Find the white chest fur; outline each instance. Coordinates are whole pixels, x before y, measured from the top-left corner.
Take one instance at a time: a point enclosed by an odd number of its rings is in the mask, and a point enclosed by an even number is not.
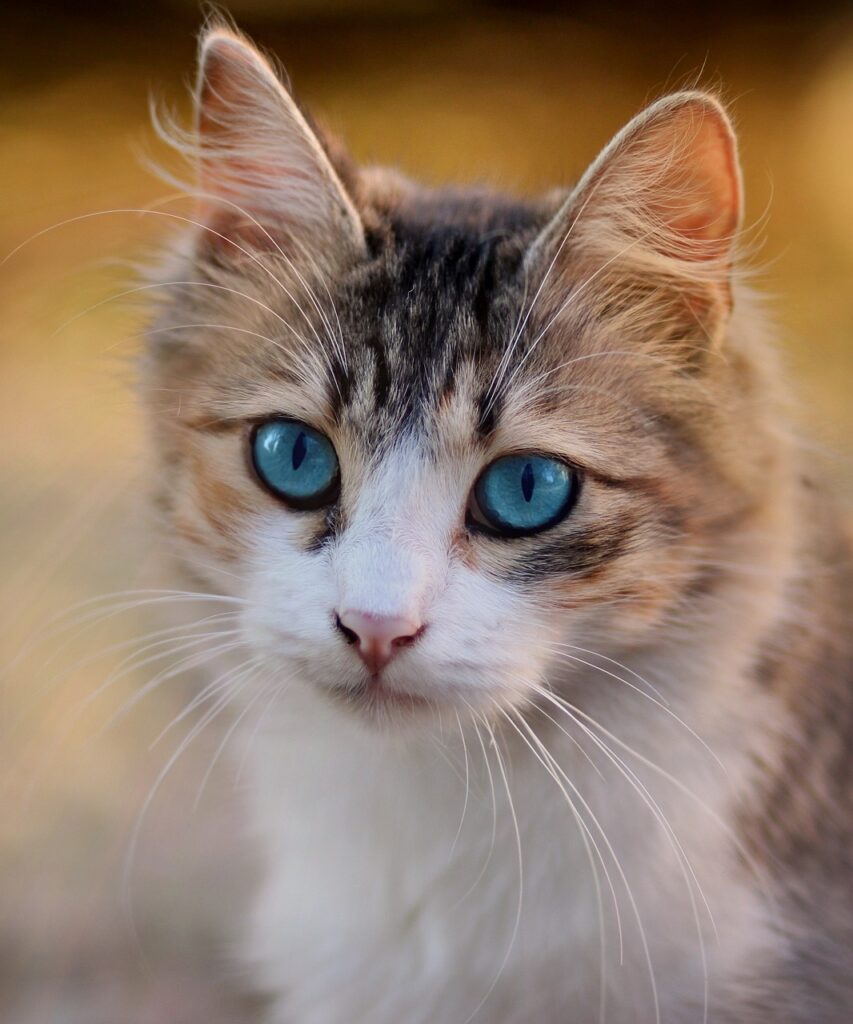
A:
[[[724,822],[732,781],[684,728],[660,712],[637,715],[621,736],[643,735],[642,746],[678,785],[649,770],[614,744],[610,758],[581,730],[573,730],[597,768],[556,727],[542,737],[565,773],[556,782],[506,721],[494,746],[485,730],[465,730],[465,750],[455,719],[441,742],[390,737],[361,725],[307,692],[293,690],[288,698],[287,719],[274,722],[255,742],[254,818],[267,852],[267,873],[254,918],[248,953],[263,987],[275,996],[274,1024],[369,1024],[561,1021],[583,1024],[600,1020],[603,988],[606,1021],[654,1022],[656,997],[661,1021],[701,1021],[706,972],[712,987],[765,940],[764,918],[754,883],[736,864],[735,848]],[[620,773],[617,757],[633,776]]]

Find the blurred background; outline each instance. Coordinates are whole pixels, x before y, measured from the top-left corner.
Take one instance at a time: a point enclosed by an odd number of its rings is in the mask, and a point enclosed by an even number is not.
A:
[[[97,4],[79,0],[7,8],[0,37],[0,257],[13,253],[0,268],[0,1020],[7,1024],[246,1024],[252,1013],[227,954],[254,867],[249,843],[240,836],[239,758],[217,757],[230,725],[218,719],[193,734],[203,708],[175,722],[192,691],[191,670],[135,700],[144,685],[180,661],[171,647],[142,649],[134,641],[163,626],[156,601],[129,591],[152,586],[144,510],[145,459],[133,397],[133,364],[141,316],[132,267],[150,258],[168,226],[162,217],[125,211],[146,208],[169,192],[143,165],[159,155],[146,110],[151,96],[186,111],[200,13],[196,5],[173,0]],[[815,455],[848,499],[853,493],[850,384],[853,365],[853,9],[848,5],[722,2],[705,5],[523,4],[297,0],[240,0],[229,7],[244,29],[282,58],[298,93],[324,123],[344,134],[358,159],[394,164],[430,182],[475,180],[528,193],[574,180],[612,134],[647,101],[667,90],[698,81],[720,89],[733,105],[741,136],[750,223],[763,243],[755,260],[798,391],[800,422],[813,441]]]

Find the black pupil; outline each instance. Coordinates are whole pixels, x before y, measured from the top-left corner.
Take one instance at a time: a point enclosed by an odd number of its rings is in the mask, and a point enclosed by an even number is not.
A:
[[[531,464],[527,463],[524,468],[521,475],[521,489],[526,502],[530,502],[533,495],[535,484],[535,475]]]
[[[294,443],[292,451],[292,466],[294,471],[298,469],[304,460],[307,453],[307,442],[305,432],[300,432]]]

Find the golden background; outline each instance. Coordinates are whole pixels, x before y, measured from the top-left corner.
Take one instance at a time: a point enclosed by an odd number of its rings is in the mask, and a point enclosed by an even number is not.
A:
[[[4,16],[0,45],[0,255],[12,254],[0,268],[0,977],[0,1020],[14,1024],[223,1024],[247,1019],[221,959],[251,873],[251,857],[236,828],[240,773],[227,758],[218,760],[199,801],[196,796],[226,728],[216,721],[181,756],[139,819],[153,786],[197,715],[153,743],[192,693],[190,682],[174,678],[135,706],[127,704],[157,669],[126,662],[134,638],[162,626],[153,606],[130,607],[130,595],[82,605],[102,594],[150,586],[144,505],[145,459],[131,390],[142,294],[110,298],[134,285],[133,265],[150,259],[169,224],[163,217],[138,213],[89,214],[146,207],[170,191],[144,168],[142,156],[161,156],[146,122],[149,96],[185,107],[198,20],[194,7],[176,2],[141,6],[41,5]],[[849,7],[720,6],[686,15],[682,7],[566,5],[337,4],[254,0],[231,6],[246,29],[282,57],[299,95],[324,122],[345,135],[358,159],[395,164],[429,182],[477,181],[529,192],[573,181],[613,133],[650,98],[696,80],[721,90],[732,106],[740,133],[751,227],[763,244],[754,259],[797,388],[799,421],[812,439],[815,458],[849,497],[853,415],[849,394],[853,361],[853,14]],[[129,897],[124,871],[137,826],[139,835]]]

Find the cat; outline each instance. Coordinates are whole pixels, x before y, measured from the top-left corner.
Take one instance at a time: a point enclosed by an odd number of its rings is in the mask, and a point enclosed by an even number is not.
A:
[[[720,100],[703,91],[682,91],[656,101],[618,133],[575,186],[529,202],[474,188],[429,190],[392,171],[357,165],[301,111],[272,63],[236,30],[218,23],[202,33],[194,129],[174,142],[195,161],[198,220],[163,274],[141,372],[164,536],[174,537],[184,578],[232,603],[242,653],[216,663],[253,728],[249,749],[250,811],[266,869],[240,954],[269,1003],[270,1024],[525,1024],[529,1021],[825,1024],[853,1020],[853,730],[849,551],[840,519],[792,429],[771,327],[739,266],[743,190],[733,126]]]

